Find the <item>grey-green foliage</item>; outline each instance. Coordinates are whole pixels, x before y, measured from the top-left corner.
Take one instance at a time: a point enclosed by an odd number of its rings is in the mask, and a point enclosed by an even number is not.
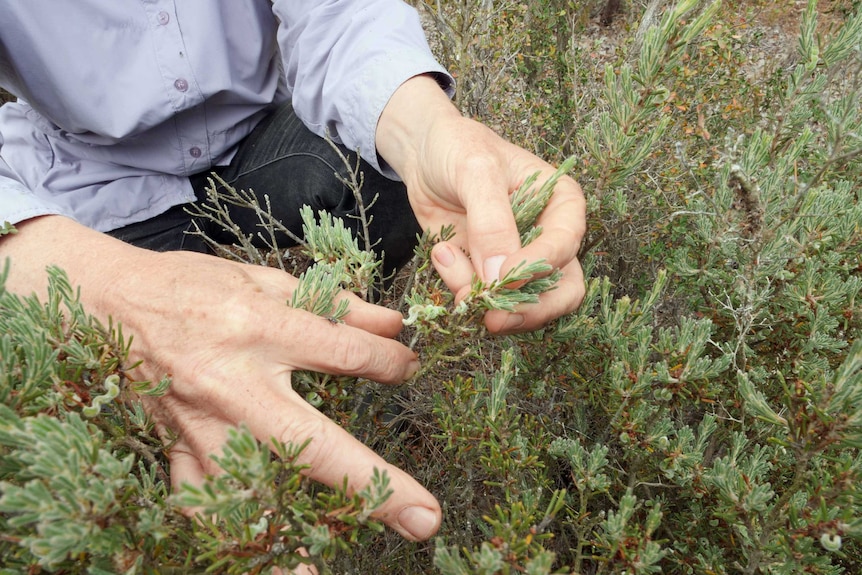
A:
[[[334,325],[342,323],[349,312],[349,301],[341,296],[346,289],[365,298],[370,297],[373,289],[380,281],[381,260],[377,259],[373,252],[360,249],[358,242],[340,219],[334,218],[329,213],[321,212],[316,215],[307,204],[301,211],[305,242],[302,250],[315,262],[299,276],[299,282],[288,303],[292,307],[304,310],[327,319]],[[355,399],[349,391],[354,388],[355,378],[304,371],[296,371],[293,376],[294,388],[301,392],[311,405],[319,407],[326,401],[331,408],[340,408],[343,401],[353,405]]]
[[[13,481],[0,482],[0,512],[7,514],[9,532],[27,533],[19,542],[46,568],[59,568],[71,558],[86,555],[111,557],[121,546],[116,543],[132,535],[139,513],[148,515],[149,509],[143,508],[130,514],[123,509],[122,501],[142,487],[131,473],[134,462],[134,454],[119,458],[108,449],[101,433],[90,428],[76,412],[63,421],[44,414],[22,420],[9,408],[0,405],[0,416],[4,422],[0,434],[0,442],[12,451],[4,462],[17,467]],[[155,516],[146,519],[149,524],[159,526],[164,513],[157,510]],[[154,537],[166,536],[164,527],[157,527]],[[105,565],[104,559],[94,563]]]
[[[607,281],[593,280],[585,304],[593,310],[561,323],[567,330],[580,332],[578,357],[568,359],[576,375],[590,377],[589,387],[582,389],[592,425],[580,426],[575,416],[562,427],[572,427],[551,444],[548,454],[565,462],[572,483],[566,506],[571,566],[577,573],[599,559],[599,572],[686,573],[690,564],[700,570],[763,572],[766,565],[793,565],[792,572],[816,565],[837,573],[841,541],[858,540],[862,514],[857,497],[862,461],[859,450],[862,342],[850,349],[836,370],[829,370],[816,379],[798,383],[786,395],[767,398],[761,389],[768,389],[768,380],[758,379],[758,386],[740,385],[748,377],[731,368],[731,356],[716,345],[717,328],[708,320],[684,323],[678,330],[653,332],[654,309],[618,300],[614,307],[595,308],[609,296]],[[617,502],[615,494],[626,485],[630,491]],[[620,315],[619,330],[604,331]],[[644,502],[638,508],[631,496]],[[555,345],[549,355],[561,353]]]
[[[542,182],[536,190],[534,186],[539,176],[537,172],[526,179],[512,195],[511,200],[518,230],[521,235],[521,242],[523,246],[531,242],[531,237],[538,232],[541,232],[541,227],[534,231],[534,224],[553,194],[556,184],[562,176],[569,174],[577,163],[577,157],[573,156],[564,161],[551,177]]]
[[[214,458],[224,473],[196,487],[186,485],[170,494],[167,463],[152,423],[140,404],[140,394],[159,395],[166,393],[171,382],[134,382],[128,377],[127,346],[118,327],[103,325],[84,310],[63,272],[51,269],[47,302],[32,296],[24,298],[4,290],[9,264],[0,276],[0,482],[0,553],[2,573],[37,572],[82,573],[183,573],[199,571],[245,573],[278,565],[286,568],[313,561],[321,573],[327,572],[326,561],[383,529],[369,515],[391,495],[388,476],[376,472],[368,488],[348,496],[346,485],[334,490],[312,489],[296,460],[302,446],[262,445],[245,429],[231,431],[223,453]],[[183,516],[181,508],[195,508],[201,513],[195,521]],[[303,559],[297,549],[305,547],[312,557]]]
[[[381,530],[383,525],[370,519],[370,515],[391,495],[388,476],[375,470],[369,486],[348,497],[346,485],[332,492],[322,490],[314,494],[306,487],[305,468],[296,461],[304,446],[264,445],[257,441],[246,428],[230,430],[223,453],[213,458],[224,472],[200,487],[186,485],[173,499],[175,504],[199,510],[196,534],[202,552],[195,558],[212,571],[239,574],[275,566],[290,570],[304,563],[315,563],[322,574],[328,572],[326,561],[366,540],[368,536]],[[303,558],[302,549],[311,557]]]
[[[542,528],[553,521],[564,505],[565,491],[558,490],[551,493],[546,506],[540,507],[538,498],[530,496],[524,497],[519,501],[508,501],[506,506],[496,505],[491,513],[483,518],[489,539],[471,549],[445,545],[442,538],[438,539],[434,555],[434,564],[443,575],[483,575],[525,573],[532,575],[548,575],[553,572],[556,555],[542,545],[554,536]]]
[[[408,386],[386,390],[330,378],[296,380],[310,401],[429,488],[442,502],[445,520],[433,545],[407,543],[367,518],[388,492],[386,478],[378,476],[371,490],[354,496],[309,488],[295,459],[296,447],[263,446],[239,429],[219,461],[228,474],[168,499],[163,458],[140,405],[121,403],[128,386],[121,367],[124,347],[82,316],[67,285],[55,290],[48,305],[3,294],[0,389],[5,406],[1,440],[0,555],[15,572],[50,560],[69,572],[186,572],[194,568],[239,572],[297,563],[300,543],[323,572],[425,573],[730,574],[856,573],[860,569],[862,457],[862,279],[860,118],[862,19],[857,9],[830,38],[817,36],[816,5],[809,2],[793,67],[776,69],[750,112],[707,120],[713,138],[689,136],[665,111],[673,88],[680,98],[720,92],[707,84],[712,72],[682,69],[712,61],[699,38],[718,14],[712,4],[687,1],[669,7],[656,28],[644,34],[641,49],[605,74],[594,113],[571,111],[590,122],[586,129],[547,138],[572,138],[586,165],[579,174],[590,201],[593,233],[609,233],[622,222],[643,221],[653,228],[637,247],[655,266],[619,280],[591,276],[619,254],[586,253],[587,290],[582,307],[535,333],[496,339],[487,337],[480,320],[487,309],[509,309],[553,288],[553,273],[514,291],[506,283],[551,271],[544,262],[526,264],[499,283],[475,282],[467,299],[456,305],[430,267],[428,241],[420,247],[413,284],[404,300],[408,342],[419,352],[424,368]],[[295,305],[336,320],[331,329],[341,329],[334,295],[343,285],[362,286],[337,260],[357,258],[334,222],[324,223],[318,269],[303,278]],[[524,242],[533,237],[533,195],[518,193],[514,201]],[[61,549],[80,550],[82,533],[114,551],[59,557]],[[70,480],[93,511],[89,516],[60,496]],[[200,505],[208,512],[195,524],[179,516],[173,503]],[[746,81],[738,74],[725,97],[745,99]],[[681,173],[654,159],[661,151]],[[82,475],[64,468],[74,459]]]
[[[344,262],[340,260],[333,263],[319,263],[314,265],[300,275],[298,285],[291,297],[289,304],[292,307],[305,310],[320,316],[329,318],[333,321],[341,321],[347,315],[349,303],[346,299],[337,299],[343,287],[343,284],[348,280]]]
[[[590,279],[581,309],[542,331],[518,337],[515,374],[506,386],[508,409],[537,415],[518,424],[549,445],[533,467],[509,468],[507,491],[491,490],[498,485],[468,463],[478,457],[483,470],[505,459],[492,451],[508,434],[506,428],[487,424],[487,404],[480,399],[492,391],[479,363],[489,349],[473,343],[474,356],[466,356],[472,381],[457,377],[434,396],[447,452],[454,460],[442,466],[446,474],[462,476],[465,490],[427,476],[454,503],[444,524],[434,563],[445,574],[525,571],[531,537],[548,526],[536,519],[533,531],[497,534],[492,511],[470,513],[470,506],[483,504],[482,496],[503,498],[513,510],[541,489],[566,486],[563,507],[550,526],[556,537],[542,541],[543,550],[554,553],[552,568],[571,573],[853,573],[859,567],[859,301],[862,238],[857,180],[862,176],[859,160],[860,51],[862,40],[857,12],[830,39],[815,36],[814,3],[808,5],[796,69],[777,69],[769,87],[771,98],[748,122],[696,138],[674,133],[678,145],[670,150],[687,170],[678,178],[665,164],[652,164],[645,160],[679,127],[665,114],[671,87],[686,88],[679,71],[698,54],[690,44],[717,13],[714,3],[699,12],[695,1],[670,6],[660,24],[645,35],[643,47],[627,64],[606,70],[602,111],[580,135],[591,160],[584,183],[596,228],[649,216],[646,220],[663,224],[642,249],[652,251],[663,269],[639,280],[627,279],[625,297],[607,277]],[[718,161],[693,168],[683,152],[707,149]],[[588,276],[600,256],[586,258]],[[650,220],[656,207],[667,210],[659,220]],[[419,298],[412,305],[437,303]]]
[[[506,74],[507,68],[506,63],[519,55],[523,40],[510,35],[506,43],[501,43],[500,28],[509,29],[512,20],[517,21],[524,9],[524,5],[512,0],[480,0],[434,1],[418,0],[413,4],[420,5],[433,20],[436,33],[433,38],[441,45],[438,55],[440,62],[459,79],[455,100],[462,109],[467,110],[473,115],[487,115],[490,103],[489,95],[498,84],[510,81],[511,77]]]
[[[140,568],[149,559],[172,551],[159,542],[169,535],[170,511],[164,503],[167,496],[164,471],[157,459],[151,424],[138,406],[126,406],[115,400],[134,389],[141,393],[161,394],[167,382],[152,386],[145,382],[134,385],[124,376],[127,347],[119,330],[100,324],[84,311],[65,275],[51,269],[48,301],[19,297],[4,290],[7,268],[0,278],[0,471],[0,552],[6,568],[26,571],[28,567],[95,573]]]
[[[643,295],[640,303],[613,297],[608,281],[592,280],[583,309],[548,332],[561,345],[547,356],[570,349],[572,370],[588,384],[593,428],[576,427],[588,440],[568,438],[551,451],[572,465],[572,481],[586,489],[583,450],[607,449],[618,470],[610,484],[632,488],[640,500],[661,505],[662,572],[838,573],[844,565],[858,565],[858,557],[843,554],[848,539],[859,541],[859,436],[859,342],[860,312],[860,194],[855,183],[860,176],[859,78],[862,31],[858,14],[848,19],[833,41],[813,40],[814,3],[809,4],[798,66],[779,79],[768,120],[727,139],[714,183],[690,193],[673,217],[679,226],[664,260],[673,283],[666,285],[664,271],[655,276],[656,289]],[[597,572],[648,572],[645,552],[634,547],[614,554],[605,529],[582,517],[602,511],[647,526],[650,517],[646,510],[622,512],[623,498],[616,500],[597,492],[585,503],[573,497],[570,516],[576,540],[575,572],[591,561],[580,553],[582,542],[600,561]],[[675,311],[667,328],[668,318],[657,316],[660,304]]]
[[[303,206],[300,213],[303,221],[304,250],[316,264],[327,264],[341,266],[338,270],[332,270],[330,274],[340,287],[351,291],[367,298],[375,283],[379,281],[381,262],[372,251],[360,249],[358,241],[351,233],[343,221],[322,210],[316,216],[310,206]]]
[[[849,36],[862,40],[862,19],[858,15],[848,20],[833,42],[821,46],[809,38],[816,14],[810,2],[800,46],[801,62],[789,73],[770,122],[728,142],[717,185],[712,193],[695,193],[688,199],[692,234],[683,239],[670,263],[692,289],[710,292],[705,304],[734,329],[726,341],[735,366],[743,371],[753,370],[752,361],[771,371],[782,365],[770,360],[760,351],[776,329],[783,337],[781,361],[794,363],[793,374],[807,380],[825,372],[846,347],[860,288],[858,232],[862,214],[855,180],[862,150],[858,104],[862,58],[858,50],[845,49]],[[806,326],[807,334],[797,331],[793,324]]]
[[[642,166],[670,125],[670,116],[661,113],[671,93],[667,85],[689,46],[712,20],[720,6],[720,2],[708,2],[706,8],[698,11],[701,0],[683,0],[668,8],[659,23],[648,28],[636,59],[617,67],[609,64],[605,68],[602,104],[608,109],[600,111],[584,129],[579,139],[592,160],[593,193],[589,197],[590,211],[602,213],[604,222],[612,215],[623,218],[629,211],[628,203],[635,190],[631,189],[632,177]]]

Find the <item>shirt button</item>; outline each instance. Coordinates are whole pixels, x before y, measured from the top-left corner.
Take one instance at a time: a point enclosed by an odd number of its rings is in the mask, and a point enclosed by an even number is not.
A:
[[[170,16],[168,12],[164,11],[160,11],[157,16],[157,20],[160,25],[164,25],[168,24],[170,20]]]
[[[193,147],[189,149],[189,154],[194,158],[200,158],[202,154],[202,152],[200,148],[196,146]]]
[[[187,80],[180,78],[175,81],[174,84],[175,89],[181,92],[186,92],[189,87]]]

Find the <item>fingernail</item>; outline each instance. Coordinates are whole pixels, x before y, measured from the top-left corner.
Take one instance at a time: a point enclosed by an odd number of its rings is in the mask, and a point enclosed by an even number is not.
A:
[[[426,540],[437,532],[439,526],[437,514],[429,509],[418,506],[404,508],[398,515],[398,521],[400,525],[414,537],[419,540]]]
[[[435,248],[433,253],[436,260],[442,267],[449,267],[455,262],[455,256],[452,250],[448,245],[440,244]]]
[[[497,256],[493,256],[486,259],[483,266],[484,278],[485,282],[496,281],[500,279],[500,273],[502,265],[507,256],[499,255]]]
[[[505,332],[509,331],[514,330],[520,327],[525,323],[525,317],[521,314],[510,314],[504,323],[502,331]]]

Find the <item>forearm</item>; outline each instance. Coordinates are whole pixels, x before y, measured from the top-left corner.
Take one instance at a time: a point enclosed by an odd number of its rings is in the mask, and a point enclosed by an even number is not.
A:
[[[67,273],[73,286],[80,287],[82,300],[89,312],[105,320],[112,313],[104,299],[105,287],[125,269],[135,265],[136,259],[144,256],[146,252],[103,234],[89,229],[64,216],[48,215],[29,219],[16,225],[17,233],[0,238],[0,263],[8,258],[11,262],[10,274],[6,285],[7,290],[25,295],[36,292],[41,298],[47,294],[47,266],[57,266]]]

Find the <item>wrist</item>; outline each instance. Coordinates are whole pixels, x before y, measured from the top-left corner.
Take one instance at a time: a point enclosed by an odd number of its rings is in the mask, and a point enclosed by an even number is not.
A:
[[[118,280],[123,271],[137,265],[134,261],[144,251],[86,227],[64,216],[47,215],[26,220],[16,225],[17,233],[0,239],[0,264],[8,258],[11,264],[6,286],[9,291],[24,295],[35,293],[44,301],[47,294],[47,267],[54,266],[64,271],[74,289],[80,288],[81,300],[88,312],[105,321],[110,313],[110,305],[105,302],[106,286]]]
[[[377,125],[376,134],[377,151],[383,160],[402,178],[406,178],[416,164],[434,126],[444,119],[455,117],[460,118],[460,114],[445,92],[431,75],[419,75],[411,78],[402,84],[394,93],[384,108]]]

